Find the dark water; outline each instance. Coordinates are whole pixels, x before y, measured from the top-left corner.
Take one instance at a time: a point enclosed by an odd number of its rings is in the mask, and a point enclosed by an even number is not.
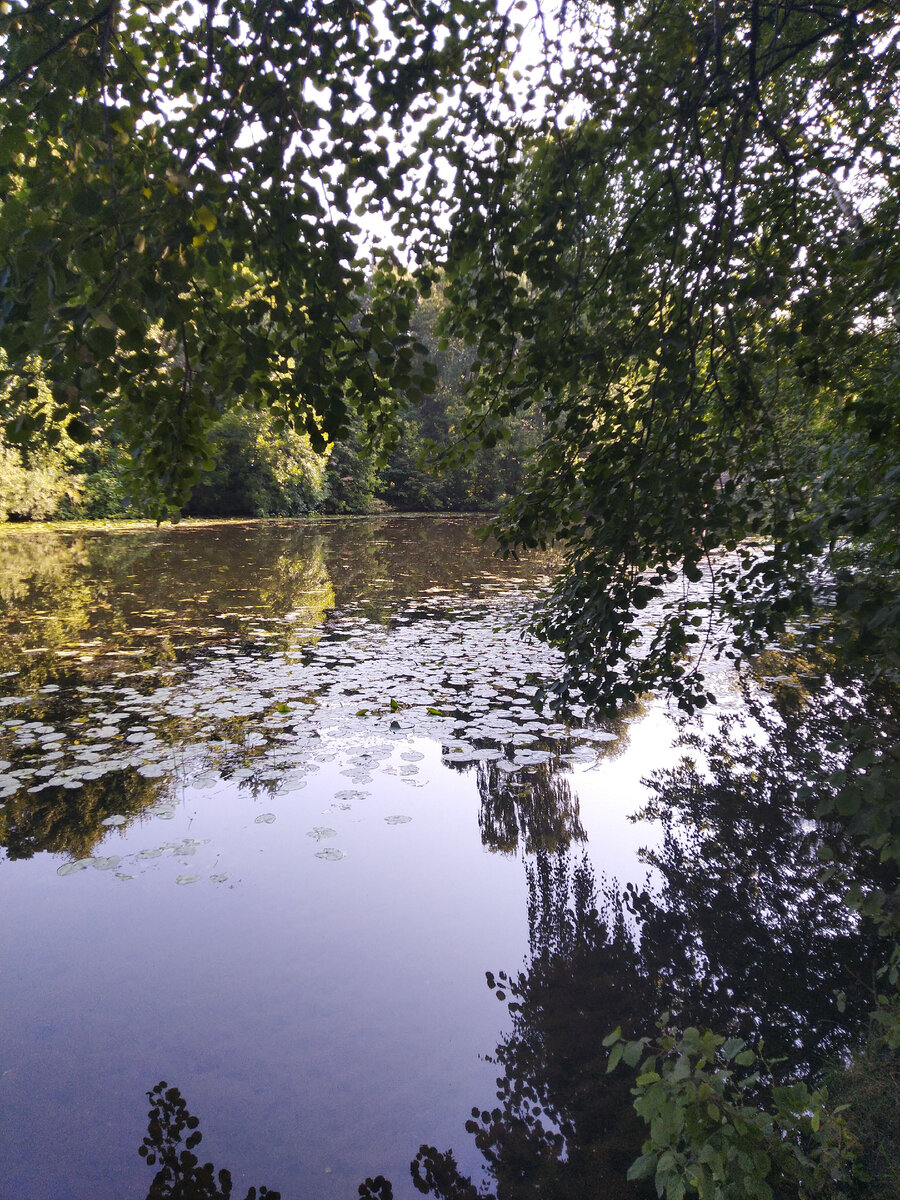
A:
[[[818,883],[817,831],[784,764],[757,721],[747,731],[719,729],[718,716],[739,711],[739,695],[722,679],[723,709],[705,720],[705,745],[675,747],[678,729],[662,707],[651,703],[600,729],[577,706],[563,717],[541,711],[534,696],[559,667],[551,653],[520,634],[522,621],[553,562],[499,562],[479,539],[471,519],[412,518],[324,523],[221,524],[160,530],[3,531],[0,577],[0,817],[3,923],[3,1197],[144,1197],[154,1174],[136,1153],[147,1130],[148,1091],[165,1079],[203,1120],[201,1157],[233,1171],[236,1195],[262,1182],[290,1197],[353,1197],[364,1177],[389,1176],[396,1195],[415,1195],[409,1165],[422,1143],[454,1155],[425,1154],[417,1169],[421,1186],[460,1197],[485,1168],[497,1195],[608,1195],[641,1143],[624,1076],[607,1079],[600,1039],[618,1023],[644,1033],[662,1007],[748,1035],[762,1027],[790,1071],[813,1069],[823,1050],[839,1052],[854,1032],[877,950],[840,901],[840,883]]]

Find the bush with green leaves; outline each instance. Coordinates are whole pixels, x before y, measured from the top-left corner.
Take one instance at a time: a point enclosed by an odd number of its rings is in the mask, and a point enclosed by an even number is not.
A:
[[[261,517],[306,515],[318,507],[325,495],[325,457],[313,450],[309,437],[289,429],[278,429],[270,414],[235,410],[224,415],[210,433],[207,451],[215,463],[194,487],[185,510],[188,516],[238,516]]]
[[[608,1070],[613,1072],[620,1062],[636,1070],[635,1109],[650,1127],[642,1154],[629,1170],[629,1179],[654,1178],[659,1196],[675,1200],[694,1194],[701,1200],[775,1200],[807,1196],[838,1197],[851,1181],[856,1142],[849,1133],[843,1112],[829,1108],[827,1092],[796,1081],[770,1087],[769,1105],[759,1103],[768,1064],[743,1040],[689,1027],[680,1033],[669,1030],[667,1013],[659,1021],[660,1037],[626,1041],[618,1029],[603,1041],[611,1049]]]

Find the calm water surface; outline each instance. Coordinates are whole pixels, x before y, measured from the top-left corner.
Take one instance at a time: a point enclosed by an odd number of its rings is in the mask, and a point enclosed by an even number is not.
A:
[[[653,795],[641,778],[681,761],[671,718],[652,705],[599,729],[576,708],[564,720],[536,711],[532,697],[557,666],[552,653],[521,635],[521,623],[553,564],[543,559],[504,563],[492,557],[469,519],[397,518],[326,523],[236,523],[154,530],[3,530],[0,576],[0,816],[3,922],[2,1195],[10,1200],[143,1197],[153,1174],[136,1154],[147,1124],[146,1092],[162,1079],[179,1088],[203,1126],[201,1157],[233,1170],[236,1195],[262,1182],[290,1197],[351,1197],[364,1176],[387,1175],[399,1196],[414,1195],[408,1165],[422,1143],[454,1151],[460,1170],[480,1180],[483,1160],[465,1126],[473,1106],[490,1109],[522,1083],[529,988],[548,986],[546,952],[572,938],[572,912],[592,910],[588,876],[619,905],[594,941],[623,968],[589,1030],[594,1046],[650,979],[657,993],[662,959],[709,907],[682,878],[691,822],[675,831],[656,807],[631,820]],[[759,949],[792,983],[761,997],[749,985],[745,1007],[769,1004],[790,1028],[806,1023],[816,1038],[835,1014],[808,1010],[796,995],[799,962],[842,980],[852,922],[833,897],[819,895],[802,935]],[[808,896],[815,855],[804,848],[802,815],[781,812],[777,829],[752,815],[735,863],[760,839],[764,858],[781,839],[797,859],[784,903]],[[766,926],[771,892],[753,914],[741,894],[715,916],[718,940],[739,952]],[[512,1009],[492,975],[523,968]],[[557,1087],[552,1129],[567,1128]],[[620,897],[633,884],[630,913]]]

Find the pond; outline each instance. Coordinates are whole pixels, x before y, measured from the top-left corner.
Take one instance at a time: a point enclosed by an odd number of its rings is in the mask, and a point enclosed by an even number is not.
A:
[[[521,630],[554,565],[551,559],[497,560],[471,518],[390,518],[320,522],[213,523],[165,528],[6,529],[2,532],[0,674],[0,832],[2,836],[3,1196],[102,1200],[145,1195],[154,1175],[137,1152],[147,1131],[148,1093],[163,1079],[203,1121],[200,1157],[232,1171],[237,1196],[261,1182],[289,1197],[352,1197],[365,1177],[391,1178],[396,1196],[415,1195],[409,1168],[421,1145],[439,1148],[419,1159],[420,1187],[463,1196],[465,1177],[542,1181],[543,1195],[595,1194],[599,1179],[615,1187],[640,1145],[625,1078],[607,1083],[600,1039],[619,1023],[643,1033],[666,1004],[748,1034],[763,1027],[792,1070],[844,1045],[861,1019],[874,942],[840,901],[840,887],[819,881],[816,828],[774,768],[758,724],[741,733],[718,721],[742,704],[733,682],[719,678],[720,710],[704,717],[705,742],[693,741],[662,704],[650,701],[600,727],[581,710],[545,712],[536,697],[560,664]]]

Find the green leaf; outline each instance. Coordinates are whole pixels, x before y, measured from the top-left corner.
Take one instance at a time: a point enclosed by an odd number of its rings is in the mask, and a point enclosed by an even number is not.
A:
[[[629,1168],[627,1172],[627,1179],[631,1181],[648,1178],[654,1175],[656,1171],[657,1157],[654,1153],[645,1153],[640,1156]]]
[[[625,1045],[621,1042],[617,1042],[612,1048],[607,1065],[606,1070],[607,1074],[611,1073],[619,1063],[622,1057]]]
[[[635,1067],[643,1054],[644,1048],[644,1041],[630,1041],[624,1047],[622,1058],[629,1067]]]

